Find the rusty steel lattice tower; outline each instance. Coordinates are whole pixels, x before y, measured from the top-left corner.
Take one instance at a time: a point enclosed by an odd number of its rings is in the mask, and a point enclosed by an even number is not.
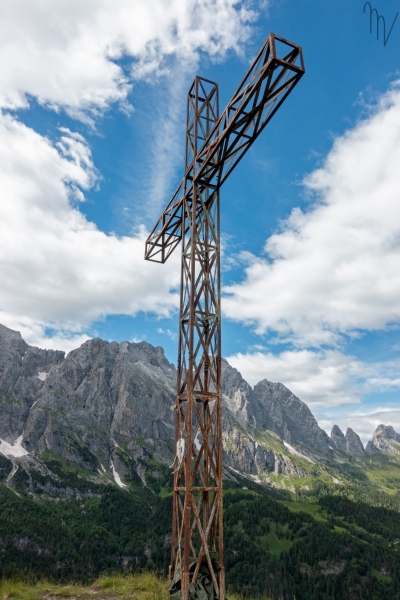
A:
[[[225,599],[225,581],[223,563],[222,460],[221,335],[220,258],[220,227],[219,194],[220,187],[304,74],[302,51],[300,47],[271,33],[224,111],[219,117],[218,84],[197,76],[188,93],[187,106],[186,151],[184,177],[146,242],[145,259],[164,263],[177,246],[182,243],[178,363],[177,376],[176,421],[171,562],[169,575],[171,580],[178,575],[180,579],[182,600],[188,600],[202,568],[206,567],[213,585],[214,597]]]

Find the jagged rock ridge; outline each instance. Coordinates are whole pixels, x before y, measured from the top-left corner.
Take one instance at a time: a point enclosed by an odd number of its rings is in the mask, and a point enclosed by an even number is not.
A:
[[[138,475],[143,475],[145,462],[151,455],[169,464],[173,458],[174,416],[169,409],[174,402],[176,374],[175,368],[165,357],[161,347],[155,348],[148,343],[108,342],[98,339],[89,340],[66,356],[61,352],[42,350],[28,346],[18,333],[1,326],[0,331],[2,369],[0,375],[0,387],[3,407],[0,419],[0,438],[10,445],[18,441],[32,456],[39,456],[47,450],[87,468],[98,468],[119,477],[126,477],[132,463]],[[304,473],[284,453],[268,448],[257,440],[265,431],[276,435],[277,444],[284,450],[283,442],[304,445],[323,452],[328,452],[328,437],[320,428],[306,405],[281,384],[262,381],[253,389],[244,381],[239,372],[224,361],[223,365],[225,463],[244,472],[256,475],[272,472]]]
[[[354,456],[361,456],[365,454],[364,447],[358,434],[354,432],[351,428],[348,428],[345,435],[346,443],[346,449],[348,453]]]
[[[343,451],[347,451],[347,448],[346,439],[343,433],[340,428],[336,425],[334,425],[331,432],[331,440],[334,447],[338,450]]]
[[[368,443],[366,449],[367,454],[372,454],[381,453],[389,455],[400,455],[400,434],[397,433],[392,426],[386,426],[381,424],[376,429],[371,439]]]
[[[100,339],[89,340],[66,356],[63,352],[43,350],[29,346],[18,333],[0,325],[0,453],[10,455],[16,466],[39,460],[43,453],[52,453],[102,476],[112,477],[121,487],[134,474],[144,480],[148,461],[152,458],[169,465],[172,461],[174,450],[174,415],[169,408],[175,401],[176,371],[174,365],[167,360],[161,347],[154,347],[148,343],[106,342]],[[233,367],[223,360],[223,417],[224,463],[227,467],[255,477],[284,474],[302,476],[313,473],[315,462],[332,453],[332,447],[358,457],[364,455],[364,449],[358,436],[349,428],[345,437],[336,425],[330,438],[319,426],[308,407],[281,383],[272,383],[265,379],[252,388]],[[373,452],[382,451],[386,430],[376,435]],[[397,433],[389,431],[395,445]]]

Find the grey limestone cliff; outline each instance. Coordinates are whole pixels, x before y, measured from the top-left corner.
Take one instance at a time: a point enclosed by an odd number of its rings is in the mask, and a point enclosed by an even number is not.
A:
[[[331,432],[331,440],[333,445],[337,450],[342,451],[347,451],[347,448],[346,439],[343,433],[340,428],[336,425],[334,425]]]
[[[175,368],[165,357],[162,348],[155,348],[143,341],[137,344],[106,342],[95,338],[87,342],[78,349],[71,352],[59,366],[50,370],[39,393],[37,401],[26,422],[24,434],[24,444],[27,449],[39,453],[47,449],[88,467],[98,463],[106,470],[115,468],[120,475],[126,475],[129,469],[126,463],[133,461],[135,469],[140,475],[143,468],[143,462],[153,455],[163,460],[172,456],[174,429],[174,418],[169,408],[172,402],[175,386]]]
[[[328,436],[319,426],[307,406],[294,395],[282,383],[274,383],[264,380],[253,388],[244,380],[239,372],[223,360],[223,389],[224,411],[223,424],[224,446],[224,458],[225,464],[243,472],[261,476],[287,474],[302,477],[313,472],[313,460],[308,460],[306,468],[303,461],[298,460],[299,456],[305,458],[308,453],[329,453]]]
[[[155,348],[144,341],[137,344],[105,342],[99,339],[90,340],[65,357],[63,352],[48,351],[28,346],[18,333],[1,326],[0,333],[1,352],[0,357],[0,439],[14,446],[17,440],[31,456],[39,456],[46,451],[60,455],[66,460],[95,470],[99,467],[106,472],[125,474],[133,467],[140,476],[144,463],[152,454],[165,461],[170,459],[173,450],[174,420],[170,410],[175,388],[175,368],[165,357],[162,348]]]
[[[49,452],[83,468],[104,473],[122,483],[134,471],[143,479],[148,459],[152,457],[169,465],[174,454],[174,414],[170,409],[175,400],[176,368],[165,358],[163,350],[147,343],[107,342],[100,339],[89,340],[66,356],[62,352],[42,350],[26,344],[19,333],[0,325],[0,451],[11,452],[12,460],[34,460]],[[321,430],[308,408],[282,384],[264,380],[252,389],[237,371],[223,360],[223,393],[224,409],[223,426],[225,466],[255,476],[283,473],[305,475],[304,466],[298,465],[295,446],[328,453],[328,436]]]
[[[400,434],[397,433],[392,426],[386,426],[381,424],[377,428],[374,433],[366,448],[366,453],[371,455],[372,454],[382,453],[388,455],[400,455]]]
[[[364,447],[359,436],[350,428],[348,428],[345,435],[346,443],[346,451],[350,454],[354,456],[361,456],[365,454]]]
[[[176,371],[174,365],[167,360],[161,347],[154,347],[148,343],[108,342],[98,339],[89,340],[67,355],[61,352],[30,347],[18,333],[0,325],[0,453],[9,457],[18,466],[50,456],[58,455],[68,462],[115,481],[119,486],[138,476],[144,481],[150,458],[170,466],[174,453],[174,435],[175,415],[170,406],[175,403]],[[331,453],[332,439],[319,427],[309,408],[281,383],[273,383],[265,379],[252,388],[233,367],[223,360],[223,425],[224,463],[226,467],[257,478],[283,474],[302,477],[313,472],[315,461],[322,460]],[[364,450],[358,436],[349,429],[345,437],[335,427],[335,448],[345,441],[347,453],[362,454]]]
[[[223,391],[228,409],[244,427],[261,431],[268,430],[276,434],[284,441],[290,444],[300,444],[324,453],[329,452],[329,436],[321,429],[308,407],[287,388],[281,383],[273,383],[265,379],[257,384],[253,389],[244,380],[239,372],[223,360]]]
[[[64,359],[64,352],[49,350],[44,350],[29,346],[22,338],[19,332],[13,331],[0,324],[0,437],[7,442],[13,442],[23,431],[31,409],[42,389],[44,380],[51,369],[61,364]]]
[[[287,388],[281,383],[273,383],[263,379],[254,388],[250,415],[258,429],[269,429],[275,433],[283,440],[290,444],[295,443],[311,448],[323,453],[329,453],[329,439],[325,431],[320,428],[308,407]]]

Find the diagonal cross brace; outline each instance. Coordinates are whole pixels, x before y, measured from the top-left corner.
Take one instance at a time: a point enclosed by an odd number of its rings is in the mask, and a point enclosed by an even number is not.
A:
[[[177,378],[173,509],[169,579],[174,583],[170,592],[175,594],[178,586],[182,600],[189,600],[201,573],[208,572],[210,585],[213,590],[211,599],[225,600],[225,577],[223,563],[222,426],[221,324],[219,190],[224,182],[295,86],[304,73],[304,68],[301,48],[271,33],[223,113],[219,117],[218,84],[197,76],[188,93],[185,168],[184,177],[146,242],[145,259],[164,263],[178,244],[182,241],[178,363]]]
[[[298,82],[305,72],[301,47],[279,37],[274,34],[270,34],[248,72],[223,113],[202,145],[194,161],[188,166],[184,177],[146,242],[145,259],[164,263],[182,239],[182,229],[187,226],[182,217],[182,207],[184,202],[190,195],[193,184],[198,183],[215,191],[221,186]],[[283,56],[279,59],[276,49],[278,41],[283,48]],[[201,166],[194,176],[194,162]]]

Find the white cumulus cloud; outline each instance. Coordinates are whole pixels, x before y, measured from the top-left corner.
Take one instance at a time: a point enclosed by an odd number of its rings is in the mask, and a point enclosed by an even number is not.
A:
[[[337,424],[345,434],[346,429],[349,427],[358,433],[364,445],[371,439],[372,435],[378,426],[382,424],[386,425],[390,425],[400,434],[400,409],[393,407],[379,407],[379,406],[369,411],[353,411],[347,414],[338,414],[334,416],[327,416],[322,414],[318,420],[319,424],[329,435],[334,424]]]
[[[243,282],[226,287],[223,307],[227,317],[254,326],[256,332],[262,334],[269,330],[301,347],[337,344],[344,335],[359,335],[366,330],[380,330],[400,320],[400,168],[400,91],[396,85],[382,99],[374,112],[336,141],[324,164],[305,180],[305,187],[315,195],[315,201],[306,213],[296,208],[283,224],[281,230],[267,240],[265,247],[266,257],[250,257]]]
[[[278,354],[257,351],[244,354],[238,353],[227,358],[230,364],[239,370],[246,381],[253,385],[264,379],[275,382],[281,382],[310,407],[318,406],[331,407],[359,402],[364,388],[359,381],[363,376],[365,368],[361,361],[335,350],[317,351],[305,350],[289,351]]]
[[[301,350],[287,350],[278,354],[264,351],[251,351],[247,353],[238,353],[227,358],[228,362],[240,371],[245,380],[253,386],[264,379],[275,382],[281,382],[303,401],[311,407],[327,408],[360,403],[364,394],[375,392],[400,391],[400,361],[387,361],[366,363],[353,356],[348,355],[338,350],[317,350],[303,349]]]
[[[64,129],[60,134],[60,140],[54,144],[8,115],[1,115],[0,120],[0,186],[3,200],[0,205],[0,220],[2,232],[0,236],[0,275],[2,282],[0,290],[0,321],[6,325],[22,328],[31,342],[43,343],[45,327],[52,327],[61,331],[57,339],[67,348],[69,338],[83,340],[81,328],[108,314],[125,314],[134,315],[143,310],[166,316],[177,307],[177,295],[172,290],[179,283],[178,254],[162,267],[143,260],[146,231],[140,230],[130,237],[104,234],[79,211],[76,202],[83,200],[83,193],[95,183],[97,175],[91,157],[90,150],[82,137]]]
[[[82,2],[78,0],[14,0],[2,4],[2,16],[0,24],[0,61],[2,65],[0,76],[0,106],[11,108],[27,107],[30,97],[36,98],[39,103],[55,108],[62,107],[72,115],[82,117],[86,111],[102,112],[114,101],[124,102],[130,89],[132,77],[145,77],[164,68],[163,58],[177,54],[186,60],[194,59],[200,50],[219,58],[230,49],[237,51],[250,34],[248,24],[254,17],[254,13],[236,0],[86,0]],[[129,60],[123,69],[121,59]]]
[[[129,236],[107,235],[86,219],[79,209],[79,203],[85,201],[85,194],[101,177],[93,163],[90,148],[82,136],[66,128],[60,128],[59,140],[50,140],[20,122],[13,111],[20,109],[28,110],[34,101],[57,112],[66,111],[69,116],[93,124],[116,102],[125,111],[131,110],[128,96],[136,79],[148,77],[193,63],[202,51],[213,59],[221,59],[229,49],[238,53],[250,34],[249,25],[256,15],[238,0],[88,0],[82,3],[75,0],[14,0],[3,5],[0,32],[0,185],[3,194],[0,209],[0,322],[21,332],[28,342],[42,346],[70,349],[87,339],[85,330],[93,321],[112,314],[136,315],[140,310],[167,316],[177,307],[178,252],[162,267],[144,261],[145,229],[140,228]],[[157,172],[158,180],[152,183],[156,194],[164,191],[166,174]],[[169,135],[171,127],[163,135]]]

